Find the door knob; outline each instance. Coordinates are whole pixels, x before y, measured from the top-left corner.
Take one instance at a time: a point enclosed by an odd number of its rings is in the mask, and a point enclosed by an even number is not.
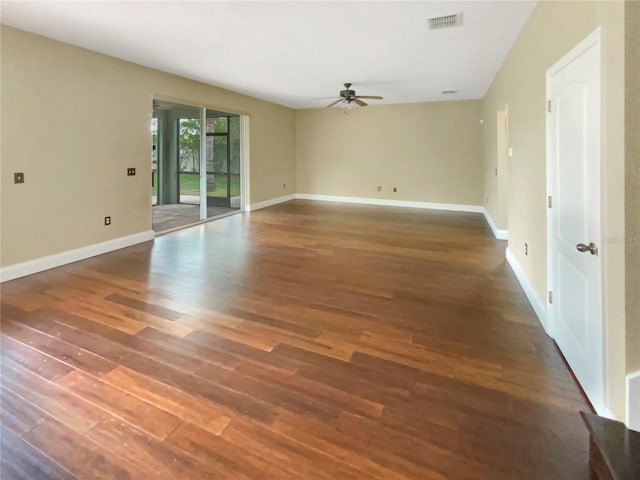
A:
[[[577,244],[576,247],[578,251],[583,253],[588,252],[589,252],[593,255],[597,255],[598,253],[598,249],[596,245],[592,242],[587,245],[582,243]]]

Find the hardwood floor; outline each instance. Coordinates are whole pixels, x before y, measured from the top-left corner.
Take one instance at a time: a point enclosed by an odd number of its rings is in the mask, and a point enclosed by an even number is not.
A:
[[[494,240],[481,215],[296,201],[172,233],[147,243],[7,283],[2,285],[2,478],[101,479],[425,479],[588,479],[588,437],[577,411],[589,409],[553,343],[543,331],[503,257],[506,243]]]

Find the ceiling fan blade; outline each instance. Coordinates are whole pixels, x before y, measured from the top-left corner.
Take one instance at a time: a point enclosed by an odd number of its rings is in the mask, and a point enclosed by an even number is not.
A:
[[[381,96],[366,96],[358,95],[354,98],[369,99],[374,99],[381,100],[384,98]]]
[[[337,104],[343,101],[343,99],[341,98],[332,103],[326,106],[325,108],[329,108],[332,107]]]
[[[352,97],[353,102],[354,102],[363,107],[368,105],[368,104],[361,100],[357,97]]]

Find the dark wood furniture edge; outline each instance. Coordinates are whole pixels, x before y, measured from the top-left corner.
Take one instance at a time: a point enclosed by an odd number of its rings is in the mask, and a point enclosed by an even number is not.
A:
[[[640,477],[640,432],[631,431],[621,422],[602,417],[592,413],[581,411],[580,414],[589,432],[590,438],[590,467],[593,480],[638,480]],[[602,433],[594,430],[598,423],[602,425],[607,425],[616,429],[614,433],[617,435],[613,442],[620,442],[620,447],[637,447],[629,453],[636,456],[631,457],[629,463],[621,466],[617,464],[613,464],[610,456],[606,451],[611,449],[611,444],[605,445]],[[626,442],[633,442],[632,445],[627,445]]]

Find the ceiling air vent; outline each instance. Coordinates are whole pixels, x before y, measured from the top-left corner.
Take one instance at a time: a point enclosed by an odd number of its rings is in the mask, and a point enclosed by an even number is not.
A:
[[[431,30],[439,29],[457,26],[461,25],[462,21],[462,12],[443,16],[428,18],[428,29]]]

